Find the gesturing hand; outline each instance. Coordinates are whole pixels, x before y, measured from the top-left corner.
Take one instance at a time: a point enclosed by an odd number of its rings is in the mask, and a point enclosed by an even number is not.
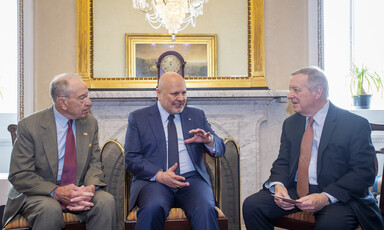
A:
[[[195,135],[191,138],[187,139],[184,141],[186,144],[191,143],[202,143],[206,144],[211,147],[213,147],[214,143],[214,141],[213,137],[211,142],[210,137],[211,136],[210,132],[206,132],[203,130],[199,128],[197,129],[193,129],[189,131],[189,133]]]
[[[189,182],[184,182],[185,180],[185,178],[181,176],[175,174],[175,171],[178,166],[178,164],[176,163],[166,171],[165,172],[159,171],[156,176],[156,181],[160,183],[164,184],[171,188],[182,188],[188,186],[189,186]]]

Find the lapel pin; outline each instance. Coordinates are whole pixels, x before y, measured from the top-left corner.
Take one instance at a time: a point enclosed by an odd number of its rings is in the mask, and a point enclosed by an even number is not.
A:
[[[89,135],[85,132],[82,134],[85,136]]]
[[[93,145],[90,143],[89,146],[90,147]]]

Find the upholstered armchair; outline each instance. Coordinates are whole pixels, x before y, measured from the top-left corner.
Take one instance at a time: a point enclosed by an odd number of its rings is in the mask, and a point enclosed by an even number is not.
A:
[[[171,208],[170,212],[164,225],[164,230],[173,230],[192,229],[190,224],[182,209],[180,208]],[[220,177],[219,173],[220,163],[219,159],[209,157],[205,159],[205,162],[211,181],[213,192],[217,200],[220,195]],[[134,209],[130,211],[126,219],[125,226],[125,230],[133,230],[136,224],[137,220],[137,206]],[[224,214],[218,206],[215,207],[218,212],[218,221],[220,230],[228,230],[228,220]],[[129,195],[130,187],[132,180],[132,174],[127,171],[126,178],[126,187],[127,191],[126,200],[126,207],[129,207]]]

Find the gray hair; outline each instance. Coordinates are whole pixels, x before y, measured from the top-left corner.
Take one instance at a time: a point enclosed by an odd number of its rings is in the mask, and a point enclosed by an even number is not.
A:
[[[326,98],[324,99],[328,98],[329,90],[327,78],[324,72],[319,68],[315,66],[308,66],[310,67],[303,68],[296,71],[291,74],[291,76],[293,76],[299,74],[304,74],[308,76],[307,85],[306,83],[307,88],[311,91],[315,89],[315,87],[320,86],[322,87],[323,91],[323,96]]]
[[[63,74],[56,75],[50,84],[50,95],[53,102],[54,103],[56,103],[59,96],[64,96],[68,97],[70,93],[69,84],[69,80],[75,78],[80,79],[81,81],[81,76],[77,74],[73,73],[61,73]]]

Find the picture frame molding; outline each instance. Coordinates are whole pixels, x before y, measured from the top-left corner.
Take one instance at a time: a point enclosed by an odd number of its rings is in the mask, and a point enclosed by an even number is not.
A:
[[[268,88],[265,76],[265,53],[264,30],[264,0],[247,0],[247,6],[248,16],[247,22],[248,64],[248,77],[215,76],[190,78],[186,79],[187,88],[259,88],[264,89]],[[111,77],[95,78],[93,70],[94,61],[93,54],[94,56],[93,26],[94,0],[76,0],[77,20],[77,73],[81,75],[84,81],[90,89],[152,89],[156,87],[157,83],[157,78],[141,78],[131,77],[123,78]]]
[[[172,35],[166,34],[126,34],[125,44],[126,46],[126,69],[127,77],[136,77],[137,79],[136,72],[136,44],[170,44],[174,43],[175,45],[184,44],[192,44],[207,45],[206,61],[207,59],[207,76],[195,76],[198,77],[206,77],[211,76],[215,77],[217,74],[217,36],[214,34],[178,34],[176,41],[172,42]],[[184,55],[183,57],[188,65],[188,61]],[[158,57],[159,56],[163,53],[159,53]],[[172,49],[167,50],[163,52],[171,50]]]

